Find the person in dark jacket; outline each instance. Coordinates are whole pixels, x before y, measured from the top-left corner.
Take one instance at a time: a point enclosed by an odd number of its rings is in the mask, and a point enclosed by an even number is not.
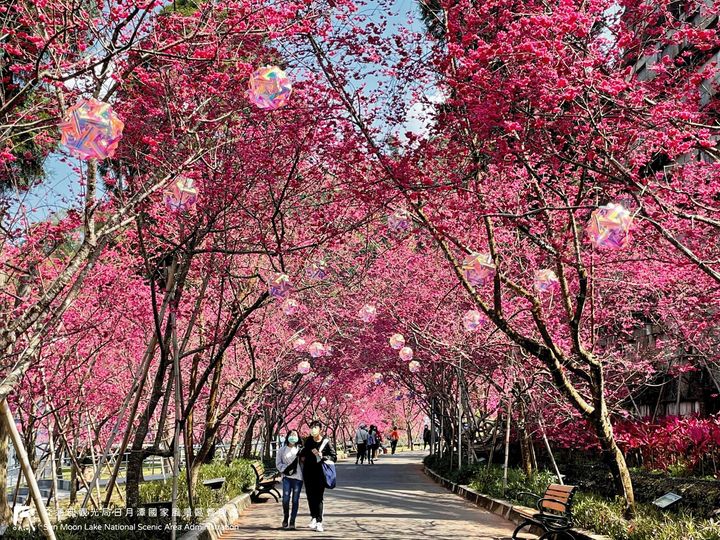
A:
[[[323,461],[330,460],[336,463],[337,457],[335,449],[323,432],[321,423],[317,421],[310,422],[311,434],[306,440],[299,454],[303,468],[303,474],[307,500],[312,519],[308,527],[319,532],[323,532],[323,500],[325,488],[325,477],[322,465]]]
[[[367,451],[366,449],[369,464],[373,464],[376,457],[376,453],[379,446],[378,428],[374,425],[370,425],[368,432]]]
[[[427,424],[424,426],[423,435],[423,450],[425,450],[427,446],[431,446],[431,432]],[[432,446],[431,448],[431,453],[432,451]]]

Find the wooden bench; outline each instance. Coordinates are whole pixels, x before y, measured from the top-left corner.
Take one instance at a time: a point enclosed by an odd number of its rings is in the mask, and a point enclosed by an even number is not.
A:
[[[572,509],[573,498],[577,488],[574,486],[551,484],[542,496],[526,492],[518,493],[517,498],[526,497],[535,499],[535,505],[539,513],[529,516],[517,526],[512,536],[513,540],[525,528],[536,526],[541,528],[544,532],[537,540],[560,540],[564,538],[574,540],[574,536],[570,532],[573,526]]]
[[[280,499],[280,494],[275,487],[279,473],[276,469],[265,470],[263,463],[253,463],[252,467],[256,477],[255,486],[251,495],[251,500],[255,502],[259,501],[259,496],[264,493],[270,494],[278,503]]]

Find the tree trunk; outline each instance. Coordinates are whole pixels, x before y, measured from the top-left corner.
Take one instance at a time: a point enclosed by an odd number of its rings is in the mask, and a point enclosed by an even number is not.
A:
[[[534,473],[532,441],[526,426],[526,408],[522,397],[519,401],[519,420],[517,424],[521,455],[522,468],[526,476],[530,477]]]
[[[617,494],[623,497],[625,501],[625,515],[628,519],[633,515],[635,502],[632,481],[623,453],[617,445],[609,416],[606,412],[594,420],[594,426],[598,435],[604,459],[612,474]]]
[[[7,493],[7,479],[9,455],[8,450],[9,437],[7,428],[4,422],[0,422],[0,496],[0,523],[10,525],[12,518],[12,513],[8,504],[7,497],[3,496]]]
[[[56,452],[54,444],[54,426],[48,430],[48,438],[49,458],[51,466],[52,484],[52,495],[56,517],[60,515],[58,496],[58,482]]]
[[[239,412],[233,424],[231,439],[230,443],[225,460],[225,465],[229,465],[232,463],[238,445],[240,432],[239,427],[240,422],[242,418],[242,416]]]
[[[512,414],[512,398],[508,396],[506,428],[505,436],[504,451],[503,481],[503,495],[505,495],[507,490],[508,472],[509,455]]]
[[[274,440],[274,434],[275,422],[267,422],[266,425],[265,442],[263,450],[263,459],[268,459],[272,456],[271,447]]]
[[[243,440],[243,449],[242,458],[249,459],[252,455],[252,441],[254,430],[255,425],[257,421],[257,417],[253,415],[249,422],[244,435]]]
[[[70,505],[76,504],[77,500],[78,474],[77,466],[74,461],[71,461],[70,468]]]
[[[144,449],[144,444],[149,428],[150,421],[155,410],[163,394],[163,389],[166,371],[171,362],[161,361],[156,374],[150,399],[140,419],[135,435],[128,460],[126,478],[126,504],[128,508],[136,508],[139,503],[139,485],[142,479],[142,472],[143,462],[146,456]]]
[[[520,431],[519,435],[521,452],[522,468],[526,476],[531,477],[534,471],[532,455],[532,442],[524,426]]]
[[[199,475],[201,466],[202,466],[202,461],[196,460],[192,465],[190,469],[190,477],[191,485],[193,486],[192,491],[195,492],[195,487],[199,479]]]

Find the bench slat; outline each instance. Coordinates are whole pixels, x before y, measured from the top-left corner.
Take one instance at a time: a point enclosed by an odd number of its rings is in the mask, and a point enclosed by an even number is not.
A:
[[[550,498],[558,500],[563,502],[567,502],[572,496],[572,493],[568,493],[556,492],[549,490],[545,492],[544,498]]]
[[[566,505],[550,501],[544,501],[540,504],[544,509],[557,511],[565,513],[567,509]]]
[[[548,491],[551,490],[563,492],[571,492],[575,490],[576,486],[568,485],[554,484],[552,484],[547,487]]]
[[[540,513],[527,518],[524,522],[520,524],[520,528],[524,528],[528,524],[535,524],[546,530],[559,531],[568,531],[572,526],[572,499],[576,491],[576,486],[555,484],[551,484],[547,488],[543,496],[537,502],[537,507]]]

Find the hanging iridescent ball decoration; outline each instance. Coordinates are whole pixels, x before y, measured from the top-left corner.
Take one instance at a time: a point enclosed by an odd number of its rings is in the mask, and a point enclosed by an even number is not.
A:
[[[291,291],[292,285],[289,276],[281,273],[276,275],[269,283],[268,289],[271,297],[278,299],[285,299]]]
[[[535,272],[534,279],[534,286],[537,292],[541,294],[544,293],[553,293],[559,286],[559,281],[554,271],[547,269],[542,269]]]
[[[306,269],[306,277],[312,280],[318,281],[322,280],[326,278],[328,274],[327,264],[325,260],[321,259],[310,264]]]
[[[298,363],[298,373],[304,375],[308,374],[311,370],[311,366],[309,361],[305,360],[302,361]]]
[[[122,137],[124,124],[108,103],[101,102],[95,99],[83,99],[70,108],[59,125],[61,136],[61,143],[66,146],[72,154],[84,160],[97,159],[101,160],[113,156]]]
[[[383,381],[383,377],[382,373],[377,372],[373,374],[372,379],[374,384],[376,385],[380,385]]]
[[[488,254],[473,253],[464,258],[462,268],[463,274],[469,283],[474,286],[481,286],[488,282],[493,278],[496,268],[489,253]]]
[[[324,345],[322,343],[315,341],[309,345],[307,350],[311,357],[318,358],[322,356],[326,353]]]
[[[366,304],[358,311],[358,316],[363,322],[367,323],[371,323],[375,320],[377,315],[377,311],[375,307],[370,304]]]
[[[407,211],[403,209],[398,209],[388,216],[388,226],[392,232],[402,232],[407,231],[410,227],[410,217]]]
[[[195,188],[193,179],[185,177],[179,177],[173,181],[165,191],[164,196],[166,207],[170,210],[176,212],[185,211],[194,206],[198,199],[198,190]]]
[[[415,360],[409,361],[408,368],[411,373],[416,373],[420,371],[420,367],[421,367],[419,362]]]
[[[288,298],[283,304],[283,311],[285,315],[290,316],[294,315],[299,311],[300,307],[300,303],[296,300],[292,298]]]
[[[625,247],[628,243],[630,239],[630,231],[633,219],[631,213],[625,207],[620,204],[609,203],[594,210],[591,215],[589,223],[586,230],[589,238],[594,247],[600,249],[620,249]]]
[[[323,406],[327,405],[327,399],[324,397],[322,397],[319,402],[320,405]]]
[[[282,69],[276,66],[264,66],[255,70],[250,77],[249,86],[249,98],[251,102],[261,109],[274,110],[284,106],[288,101],[292,91],[292,86],[290,80]]]
[[[304,338],[300,337],[293,342],[293,348],[296,352],[300,352],[304,351],[307,345],[307,341]]]
[[[409,361],[413,359],[414,353],[412,348],[406,346],[406,347],[401,348],[399,352],[399,357],[404,361]]]
[[[480,311],[476,310],[468,310],[463,317],[463,325],[466,331],[472,332],[476,330],[483,325],[485,320],[483,315]]]
[[[405,344],[405,337],[401,334],[397,333],[390,336],[389,343],[392,349],[397,350],[402,349]]]

